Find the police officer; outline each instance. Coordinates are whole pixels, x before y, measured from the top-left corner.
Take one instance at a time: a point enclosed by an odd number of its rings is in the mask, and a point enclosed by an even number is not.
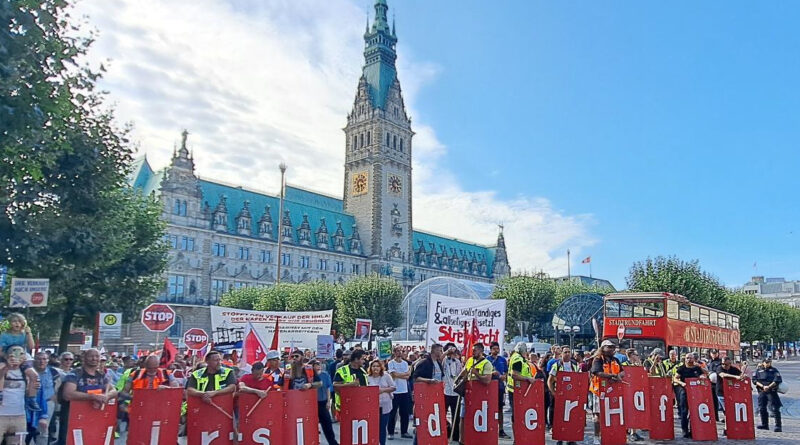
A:
[[[769,417],[767,409],[767,403],[770,403],[775,415],[775,432],[782,432],[780,407],[782,406],[777,390],[779,384],[783,382],[780,372],[772,366],[772,359],[768,356],[763,359],[762,366],[755,372],[753,380],[758,392],[758,403],[761,416],[761,424],[756,428],[767,430]]]

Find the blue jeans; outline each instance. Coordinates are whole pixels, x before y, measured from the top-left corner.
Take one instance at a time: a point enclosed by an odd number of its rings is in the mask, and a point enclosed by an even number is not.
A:
[[[382,413],[380,417],[380,430],[379,439],[380,445],[386,445],[388,422],[389,424],[390,413]]]

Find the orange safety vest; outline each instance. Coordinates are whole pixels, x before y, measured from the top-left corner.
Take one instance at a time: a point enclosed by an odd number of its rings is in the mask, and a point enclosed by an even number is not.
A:
[[[168,371],[164,369],[159,368],[152,380],[152,385],[149,384],[149,380],[145,369],[140,370],[136,377],[132,381],[132,390],[141,389],[154,389],[164,384],[168,383],[169,379]]]
[[[600,387],[605,386],[607,379],[597,376],[592,376],[590,390],[594,394],[599,396],[600,392]],[[618,374],[621,372],[621,368],[617,361],[612,359],[610,363],[603,363],[603,372],[610,374]],[[599,359],[604,360],[603,357]]]

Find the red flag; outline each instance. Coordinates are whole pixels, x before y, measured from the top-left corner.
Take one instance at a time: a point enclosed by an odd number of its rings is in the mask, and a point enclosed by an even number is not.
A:
[[[244,340],[243,342],[242,351],[238,366],[241,370],[249,371],[252,364],[259,361],[263,363],[265,361],[267,350],[262,340],[250,322],[248,322]]]
[[[591,263],[591,256],[586,257],[583,261],[582,259],[582,264],[586,264]]]
[[[462,351],[462,355],[467,356],[471,356],[472,343],[471,332],[469,328],[469,324],[466,320],[464,323],[464,347]]]
[[[274,332],[270,348],[270,350],[278,350],[279,340],[279,317],[276,317],[275,329]]]
[[[478,327],[477,320],[476,318],[473,318],[471,337],[472,345],[473,345],[480,342],[480,331]],[[471,351],[469,351],[470,353],[471,355]],[[483,345],[486,346],[488,345]]]
[[[164,344],[161,355],[159,367],[166,368],[171,365],[174,361],[178,352],[178,350],[175,346],[169,339],[170,338],[165,338]]]

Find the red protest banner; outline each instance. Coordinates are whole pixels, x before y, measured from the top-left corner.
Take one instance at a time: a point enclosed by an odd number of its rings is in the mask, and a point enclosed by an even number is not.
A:
[[[238,397],[240,445],[256,445],[268,443],[282,444],[284,436],[283,422],[284,418],[284,397],[282,392],[269,390],[263,399],[254,394],[239,393]]]
[[[99,408],[95,408],[95,402],[87,401],[72,401],[69,405],[69,417],[68,424],[67,445],[109,445],[114,443],[114,429],[116,425],[117,413],[116,399],[111,399],[108,404],[103,405]]]
[[[665,377],[649,377],[648,379],[650,394],[650,414],[649,437],[652,440],[674,440],[674,413],[673,406],[675,397],[671,378]]]
[[[375,386],[367,387],[340,387],[341,407],[339,418],[341,443],[356,445],[366,445],[379,443],[380,421],[379,388]]]
[[[690,413],[690,424],[693,441],[714,441],[718,439],[715,418],[714,420],[713,411],[714,407],[712,399],[711,385],[709,380],[704,378],[690,378],[685,380],[686,386],[688,408]]]
[[[177,441],[181,407],[183,399],[183,388],[161,387],[164,389],[138,389],[134,391],[132,400],[129,407],[128,437],[127,442],[131,444],[166,445],[174,445]]]
[[[624,382],[627,383],[623,386],[625,415],[625,426],[630,429],[649,429],[650,418],[649,417],[649,404],[650,406],[648,376],[646,371],[643,367],[637,366],[628,366],[624,368],[625,373]]]
[[[588,399],[589,375],[586,373],[561,371],[556,374],[556,391],[553,415],[552,438],[558,441],[582,441],[584,437],[584,430],[586,418],[584,407]]]
[[[445,402],[444,404],[443,383],[431,384],[420,383],[415,385],[413,394],[414,400],[414,414],[417,439],[419,444],[438,445],[447,445],[448,443]]]
[[[498,384],[497,380],[492,380],[488,385],[475,381],[468,382],[465,395],[465,415],[463,419],[464,425],[464,444],[497,445],[499,440],[498,411]]]
[[[600,408],[600,432],[602,445],[623,445],[627,443],[626,424],[630,417],[625,414],[625,405],[624,400],[626,384],[618,382],[608,382],[605,386],[601,386],[601,391],[599,396]]]
[[[751,383],[749,377],[742,380],[728,378],[718,380],[718,385],[723,384],[724,403],[726,426],[728,439],[739,440],[755,440],[754,413]]]
[[[187,398],[187,445],[219,445],[231,443],[235,439],[233,427],[233,394],[228,394],[211,398],[211,403],[204,403],[201,397],[191,396]]]
[[[284,441],[286,443],[301,445],[319,445],[318,415],[317,406],[317,390],[291,390],[285,392]]]
[[[544,400],[543,396],[544,390],[544,384],[542,380],[535,380],[533,384],[525,382],[520,382],[518,387],[514,387],[513,400],[513,411],[514,415],[513,430],[515,443],[526,444],[545,444],[545,423]]]

